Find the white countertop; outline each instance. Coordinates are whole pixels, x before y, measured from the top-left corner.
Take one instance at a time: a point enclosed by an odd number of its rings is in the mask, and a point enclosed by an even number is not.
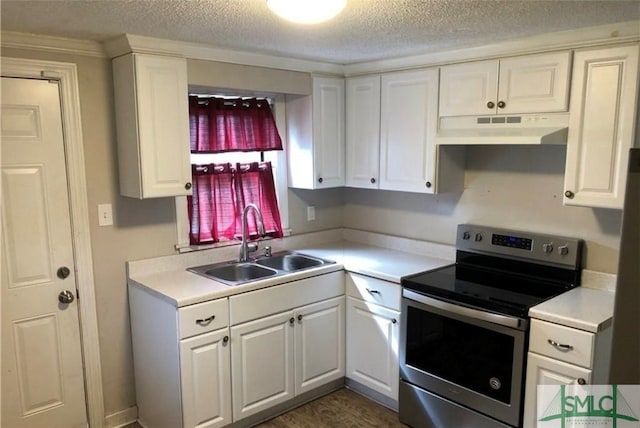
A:
[[[582,286],[573,289],[554,298],[530,308],[529,315],[534,318],[595,333],[606,329],[611,325],[613,316],[615,293],[607,290],[589,288]]]
[[[330,260],[337,263],[288,274],[285,282],[293,281],[344,269],[399,284],[402,277],[454,263],[449,260],[399,251],[345,241],[331,243],[297,249],[295,251]],[[283,283],[283,277],[268,278],[236,286],[230,286],[187,271],[182,266],[175,269],[149,273],[141,271],[130,275],[128,284],[145,288],[176,306],[181,307],[271,286]]]

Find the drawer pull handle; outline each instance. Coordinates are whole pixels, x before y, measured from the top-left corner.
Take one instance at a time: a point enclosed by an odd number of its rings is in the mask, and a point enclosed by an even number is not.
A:
[[[565,344],[561,344],[551,339],[548,339],[548,343],[554,347],[560,350],[565,352],[573,350],[575,348],[571,345]]]
[[[373,289],[366,288],[366,291],[371,294],[376,294],[380,295],[381,294],[380,291]]]
[[[201,326],[206,326],[210,324],[215,318],[215,315],[211,315],[210,317],[202,319],[198,319],[194,322],[197,322],[195,323]]]

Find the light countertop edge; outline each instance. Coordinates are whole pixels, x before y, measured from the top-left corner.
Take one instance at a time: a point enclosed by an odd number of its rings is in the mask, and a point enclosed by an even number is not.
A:
[[[534,318],[594,333],[602,331],[610,327],[612,323],[615,297],[615,293],[607,290],[597,289],[580,286],[530,308],[529,315]]]

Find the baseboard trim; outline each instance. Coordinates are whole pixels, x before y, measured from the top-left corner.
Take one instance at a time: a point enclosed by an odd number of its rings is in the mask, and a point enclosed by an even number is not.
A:
[[[105,417],[105,428],[121,428],[133,423],[137,421],[138,411],[137,406],[134,406],[127,409],[110,414]]]

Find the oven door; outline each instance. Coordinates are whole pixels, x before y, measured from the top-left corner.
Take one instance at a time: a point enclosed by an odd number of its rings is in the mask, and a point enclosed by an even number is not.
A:
[[[404,289],[402,303],[402,326],[400,338],[400,375],[402,380],[513,426],[519,426],[521,419],[523,380],[526,339],[527,320],[465,307],[436,299]]]

